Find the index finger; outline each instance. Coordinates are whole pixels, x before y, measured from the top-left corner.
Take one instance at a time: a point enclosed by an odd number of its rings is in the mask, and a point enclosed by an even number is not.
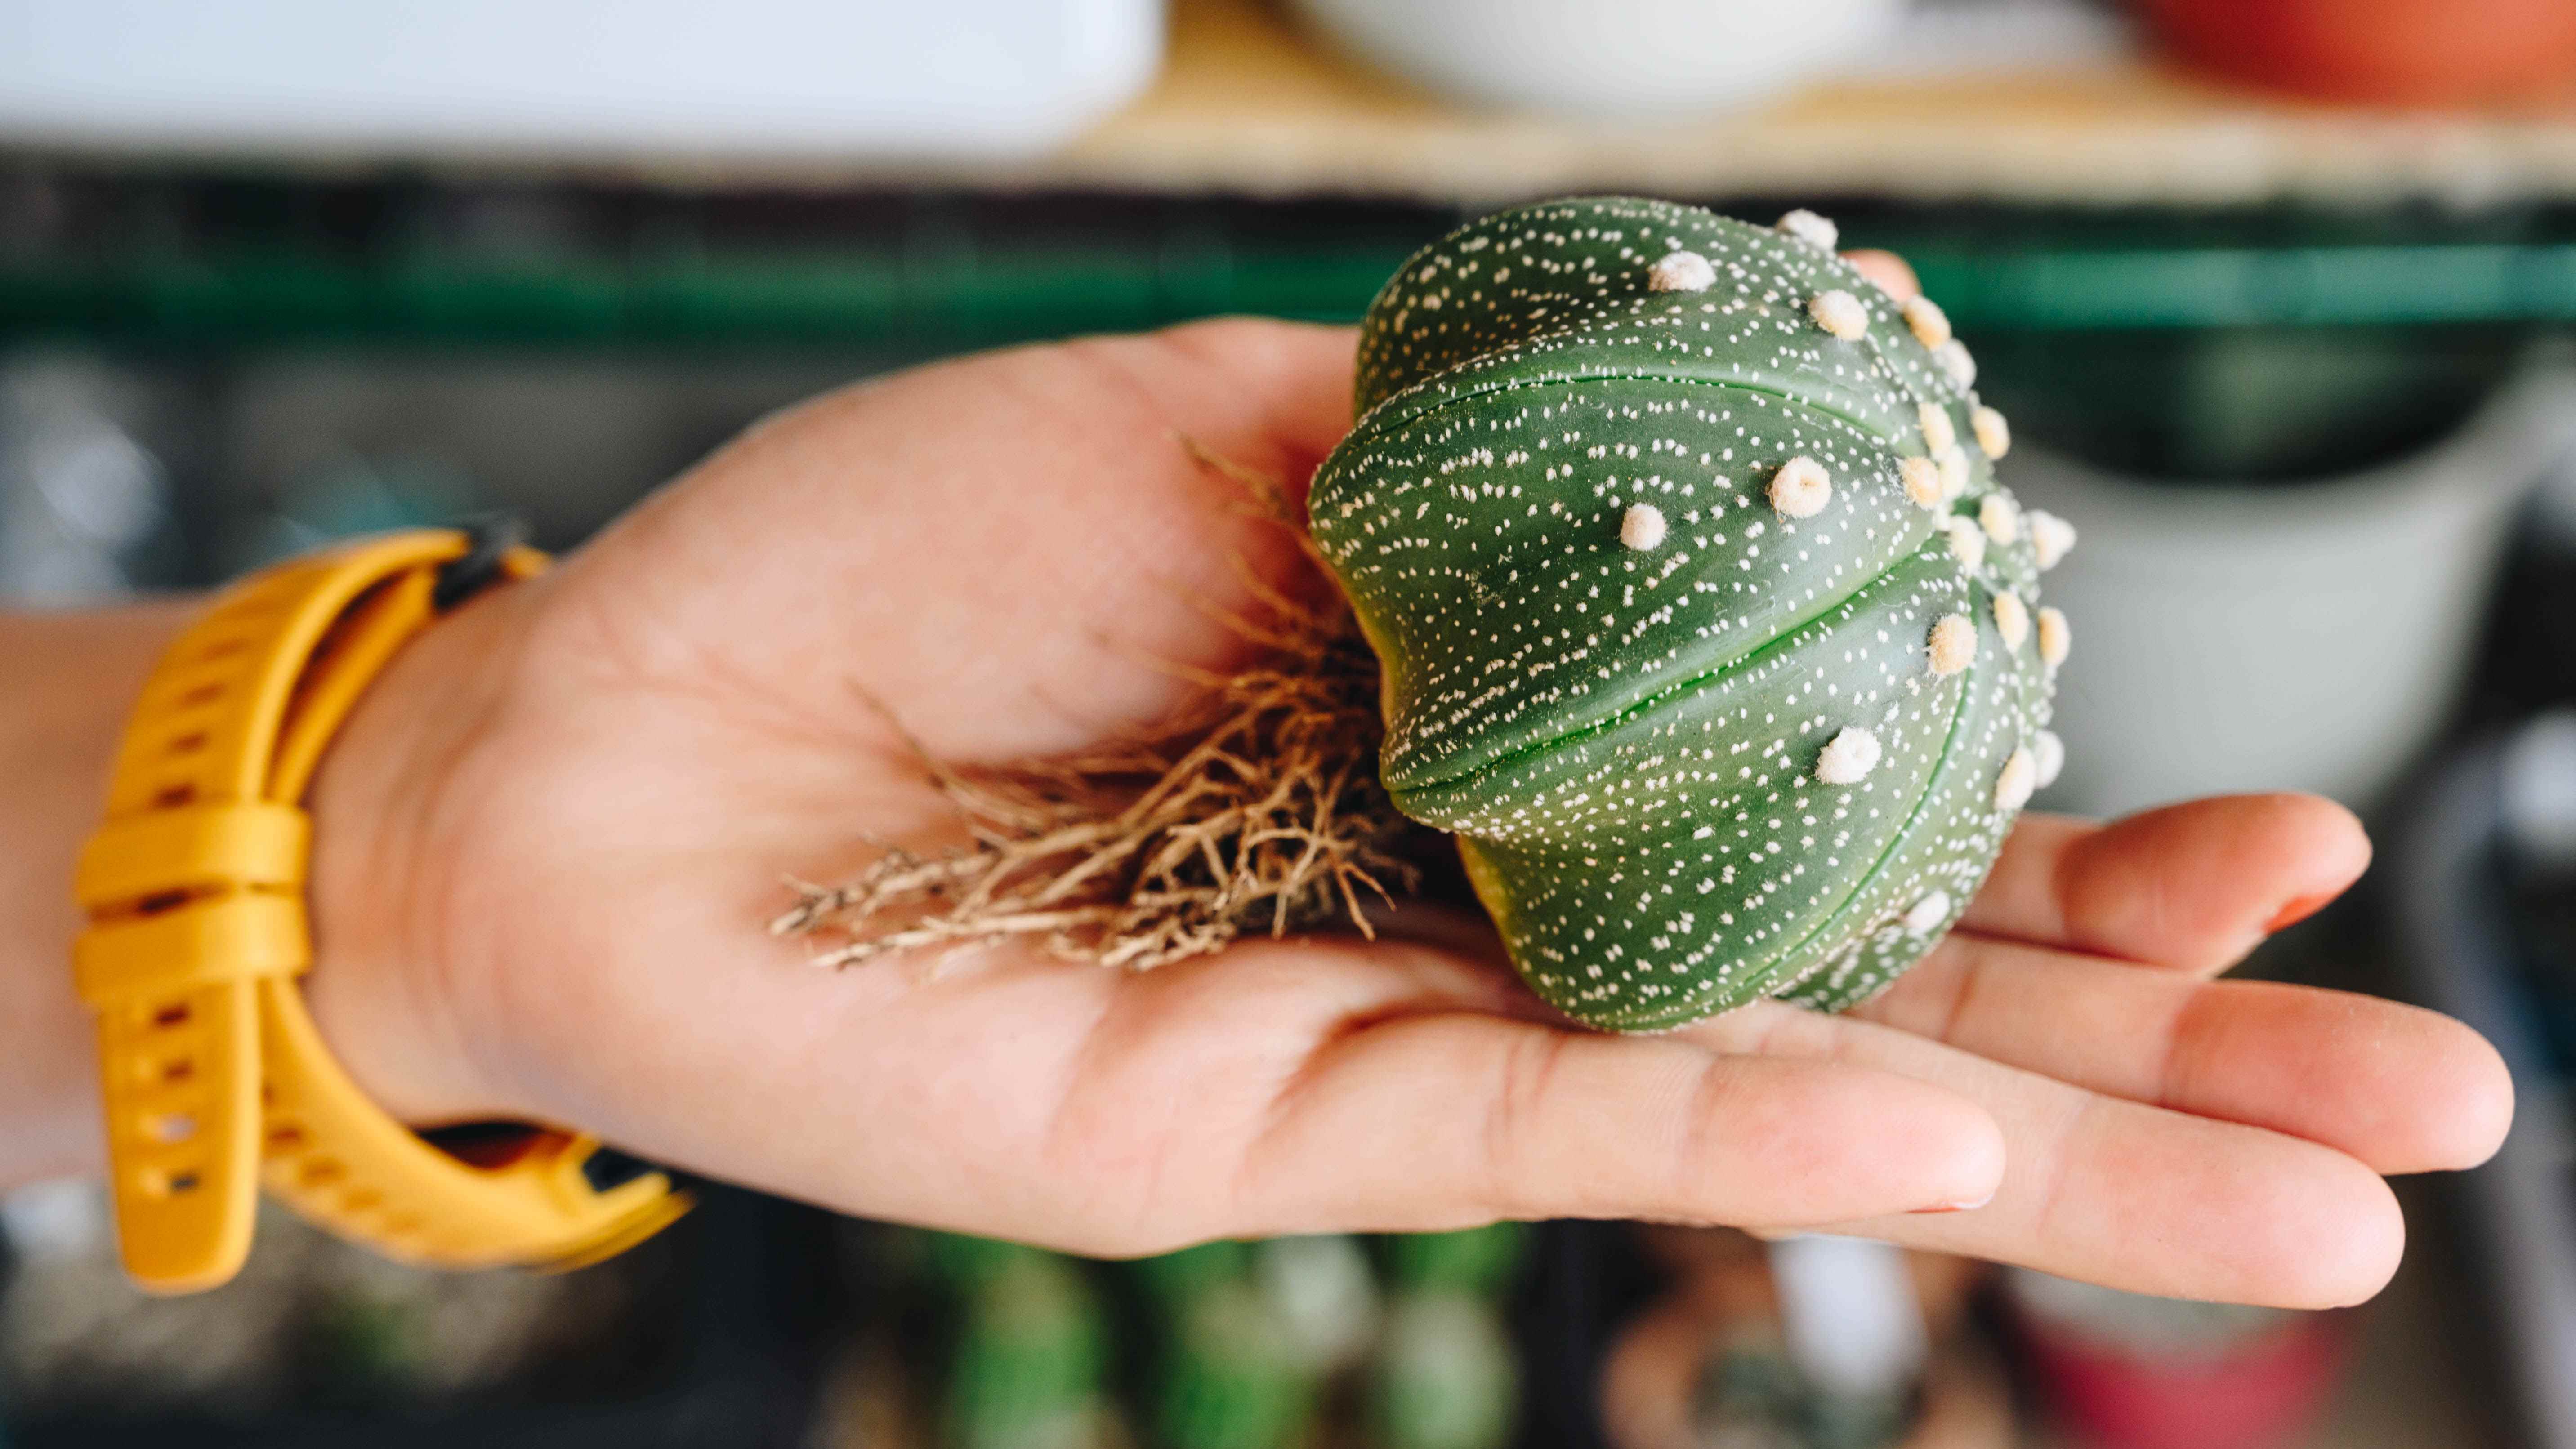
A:
[[[2236,963],[2261,940],[2340,895],[2368,866],[2372,849],[2356,818],[2341,806],[2319,797],[2286,793],[2206,798],[2147,811],[2107,824],[2039,813],[2024,815],[1962,921],[1962,931],[2212,975]]]

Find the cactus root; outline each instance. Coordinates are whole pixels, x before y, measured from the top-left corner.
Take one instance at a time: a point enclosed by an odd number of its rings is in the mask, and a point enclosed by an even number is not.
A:
[[[965,819],[973,843],[932,855],[891,846],[854,878],[832,887],[792,881],[799,901],[771,923],[772,934],[829,939],[818,961],[846,967],[893,951],[1036,939],[1057,956],[1138,971],[1218,950],[1248,933],[1284,934],[1345,925],[1370,936],[1369,908],[1416,890],[1421,872],[1406,851],[1424,832],[1397,811],[1376,778],[1381,735],[1377,661],[1339,597],[1310,605],[1246,574],[1256,609],[1218,617],[1260,649],[1254,661],[1229,675],[1174,668],[1201,689],[1197,698],[1162,726],[1076,757],[962,771],[921,753],[932,780]],[[1301,511],[1275,482],[1180,439],[1201,465],[1245,487],[1248,508],[1306,538]]]

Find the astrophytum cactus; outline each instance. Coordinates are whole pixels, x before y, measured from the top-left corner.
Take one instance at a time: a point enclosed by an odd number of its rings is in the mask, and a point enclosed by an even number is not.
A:
[[[1926,953],[1961,915],[2031,791],[2052,778],[2063,751],[2044,727],[2067,624],[2037,602],[2037,577],[2073,540],[2062,520],[2022,512],[1992,476],[2009,430],[1972,392],[1973,365],[1933,303],[1895,301],[1835,254],[1832,223],[1800,211],[1765,229],[1659,201],[1596,197],[1533,205],[1470,223],[1412,258],[1371,304],[1360,338],[1356,427],[1317,473],[1309,503],[1313,534],[1382,663],[1383,783],[1405,814],[1457,835],[1469,876],[1528,983],[1575,1019],[1613,1030],[1662,1029],[1772,995],[1836,1010],[1865,999]]]

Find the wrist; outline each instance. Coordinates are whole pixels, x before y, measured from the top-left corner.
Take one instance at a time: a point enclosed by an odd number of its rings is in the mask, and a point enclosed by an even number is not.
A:
[[[0,1191],[17,1182],[98,1171],[104,1160],[94,1031],[90,1014],[75,993],[70,967],[72,943],[83,922],[72,893],[73,871],[81,846],[101,817],[110,772],[128,713],[156,659],[197,607],[193,601],[171,601],[80,613],[0,615],[0,740],[0,779],[7,780],[7,808],[0,811]]]
[[[521,1114],[524,1109],[494,1063],[497,1043],[460,984],[459,955],[477,948],[459,929],[458,882],[473,832],[468,816],[481,744],[504,705],[536,583],[500,585],[442,617],[405,645],[368,689],[324,755],[306,802],[314,825],[308,885],[315,962],[303,981],[306,1000],[324,1040],[359,1088],[394,1117],[417,1126]]]
[[[511,585],[469,603],[413,639],[372,686],[326,755],[307,802],[316,821],[309,889],[317,959],[304,984],[323,1038],[361,1087],[401,1119],[421,1124],[512,1112],[514,1098],[479,1067],[491,1043],[454,1000],[440,905],[453,869],[451,783],[501,695],[526,585]],[[101,1170],[104,1162],[93,1016],[73,990],[70,945],[83,924],[70,884],[82,844],[98,824],[116,751],[143,682],[168,644],[204,604],[191,598],[79,613],[0,615],[0,654],[12,665],[0,678],[0,777],[11,782],[0,830],[0,1186]]]

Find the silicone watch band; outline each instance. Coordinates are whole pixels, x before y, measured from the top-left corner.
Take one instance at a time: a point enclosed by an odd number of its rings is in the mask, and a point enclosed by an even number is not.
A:
[[[309,1219],[400,1259],[441,1266],[580,1265],[640,1241],[685,1212],[689,1201],[658,1171],[596,1189],[583,1169],[601,1147],[590,1137],[535,1127],[468,1162],[410,1132],[362,1095],[323,1046],[295,981],[312,956],[303,895],[311,832],[300,802],[324,748],[366,688],[405,641],[433,621],[439,569],[475,546],[463,533],[421,530],[362,541],[275,567],[229,588],[166,652],[140,698],[114,768],[105,821],[80,858],[75,890],[91,922],[74,950],[79,992],[96,1013],[118,1233],[127,1272],[154,1292],[190,1292],[229,1280],[250,1249],[258,1178]],[[518,578],[542,568],[542,556],[520,548],[501,554],[499,573]]]

